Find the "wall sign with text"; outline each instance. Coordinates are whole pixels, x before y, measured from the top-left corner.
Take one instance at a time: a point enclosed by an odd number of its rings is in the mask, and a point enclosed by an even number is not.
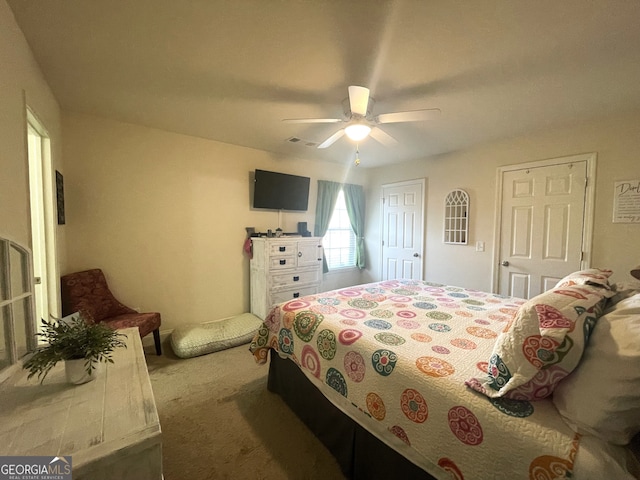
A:
[[[640,223],[640,180],[635,180],[619,181],[614,183],[613,219],[613,223]]]

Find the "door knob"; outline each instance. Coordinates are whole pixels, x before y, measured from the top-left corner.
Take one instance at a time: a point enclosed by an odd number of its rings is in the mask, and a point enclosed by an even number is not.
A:
[[[417,257],[415,258],[419,257],[419,254],[417,253],[415,253],[414,252],[413,257]]]
[[[504,261],[501,262],[501,265],[505,267],[508,267],[510,265],[509,261],[504,260]]]

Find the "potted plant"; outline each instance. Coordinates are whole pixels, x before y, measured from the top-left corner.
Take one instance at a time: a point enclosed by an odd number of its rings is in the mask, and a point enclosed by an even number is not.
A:
[[[60,361],[64,361],[67,380],[72,383],[78,384],[87,382],[96,378],[97,368],[101,363],[112,362],[111,354],[116,347],[126,347],[126,344],[119,338],[127,336],[99,323],[87,323],[82,316],[73,316],[70,320],[56,319],[56,322],[42,320],[42,332],[35,334],[46,340],[48,344],[38,350],[23,364],[23,368],[29,371],[28,379],[37,374],[42,383],[51,369]]]

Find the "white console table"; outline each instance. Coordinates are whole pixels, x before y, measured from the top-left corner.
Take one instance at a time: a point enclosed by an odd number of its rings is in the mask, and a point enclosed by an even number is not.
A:
[[[0,386],[0,455],[72,456],[73,480],[109,480],[113,479],[160,480],[162,475],[161,430],[141,341],[136,327],[121,331],[127,335],[127,348],[119,348],[113,351],[114,364],[105,364],[96,380],[77,386],[66,383],[63,364],[59,363],[50,371],[42,385],[35,376],[27,380],[27,371],[18,367]]]

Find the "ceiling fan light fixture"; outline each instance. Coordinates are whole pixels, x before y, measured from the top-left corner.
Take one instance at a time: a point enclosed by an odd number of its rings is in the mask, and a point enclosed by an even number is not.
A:
[[[354,141],[358,141],[362,140],[368,136],[371,131],[371,127],[365,124],[361,123],[357,123],[349,125],[345,128],[345,132],[348,137],[349,138]]]

